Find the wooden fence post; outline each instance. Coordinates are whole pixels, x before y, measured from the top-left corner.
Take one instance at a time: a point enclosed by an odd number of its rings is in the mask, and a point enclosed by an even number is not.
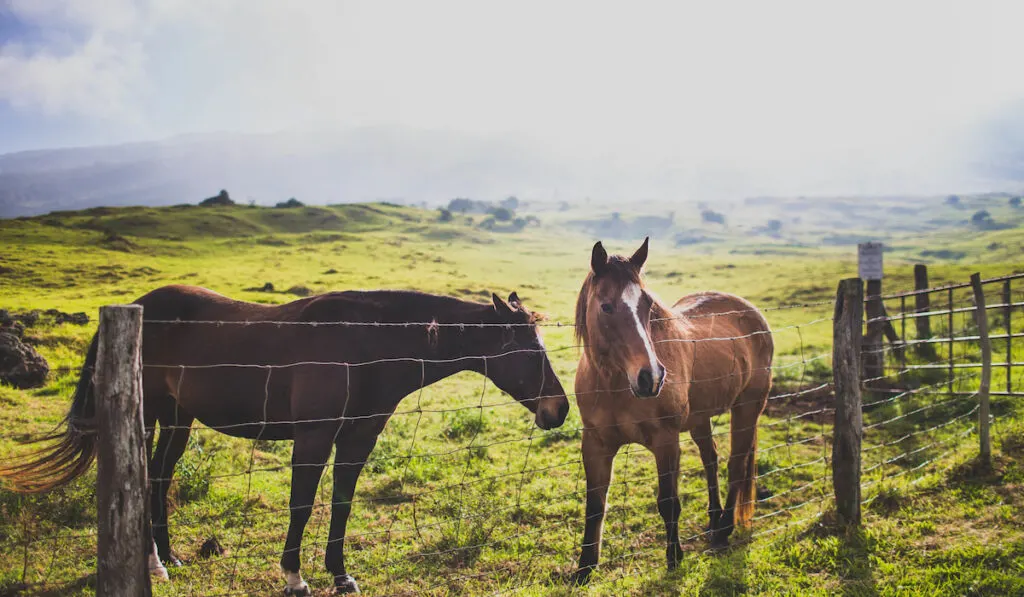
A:
[[[920,291],[928,289],[928,279],[927,266],[923,264],[916,264],[914,268],[915,290]],[[917,340],[930,339],[932,335],[929,316],[915,318],[917,336]],[[930,292],[921,292],[915,295],[915,313],[927,313],[930,309]],[[927,343],[920,343],[916,345],[916,353],[924,359],[935,359],[937,354],[934,345]]]
[[[862,282],[859,278],[841,280],[838,287],[833,320],[833,370],[836,402],[833,438],[833,482],[837,512],[840,522],[849,525],[859,525],[861,518],[861,443],[863,434],[860,367],[864,300]]]
[[[1006,340],[1006,390],[1007,394],[1013,394],[1012,373],[1012,367],[1013,357],[1012,350],[1013,340],[1012,336],[1013,332],[1012,323],[1012,302],[1011,281],[1008,279],[1004,281],[1002,293],[1004,308],[1005,329],[1007,337]]]
[[[975,273],[970,276],[974,295],[976,308],[975,315],[978,327],[979,342],[981,350],[982,362],[982,370],[978,393],[979,403],[979,426],[980,454],[982,462],[988,465],[991,461],[990,411],[991,355],[991,345],[988,330],[987,313],[984,292],[979,273]]]
[[[148,557],[152,549],[146,463],[145,433],[142,412],[142,384],[141,353],[143,309],[140,305],[104,306],[100,311],[97,362],[94,379],[98,433],[97,460],[98,552],[97,569],[97,596],[150,596],[151,588],[148,567]]]
[[[884,320],[885,314],[881,297],[882,287],[881,280],[868,280],[866,293],[867,297],[866,313],[867,319],[867,334],[863,337],[864,363],[864,380],[875,380],[884,376],[884,367],[885,359],[883,343],[883,337],[886,322]]]

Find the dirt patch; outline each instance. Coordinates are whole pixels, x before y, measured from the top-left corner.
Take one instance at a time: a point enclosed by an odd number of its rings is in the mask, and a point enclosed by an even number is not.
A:
[[[765,411],[766,415],[776,418],[799,417],[803,420],[818,422],[831,422],[834,417],[835,396],[832,388],[828,386],[823,387],[819,385],[799,386],[787,384],[779,384],[773,388]]]

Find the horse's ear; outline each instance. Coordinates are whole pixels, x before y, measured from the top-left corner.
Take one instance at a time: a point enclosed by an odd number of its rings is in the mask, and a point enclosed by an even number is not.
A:
[[[512,308],[496,294],[492,292],[492,301],[497,312],[504,314],[510,313],[512,312]]]
[[[520,309],[522,306],[521,301],[514,290],[509,296],[508,303],[512,308],[516,309]]]
[[[608,262],[608,255],[601,242],[599,241],[593,246],[591,264],[592,270],[595,275],[599,275],[605,268]]]
[[[642,245],[629,259],[630,263],[639,270],[642,268],[648,257],[649,237],[645,237]]]

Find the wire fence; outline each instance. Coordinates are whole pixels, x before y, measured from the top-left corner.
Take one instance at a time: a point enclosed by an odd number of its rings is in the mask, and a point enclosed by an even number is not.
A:
[[[292,424],[378,422],[384,429],[369,457],[351,461],[334,459],[333,466],[363,467],[354,496],[334,496],[330,474],[320,479],[302,544],[301,569],[313,586],[328,587],[334,581],[321,564],[332,547],[330,513],[339,505],[353,508],[343,541],[347,568],[370,594],[510,594],[563,586],[576,565],[582,538],[586,481],[578,443],[584,428],[574,408],[561,428],[537,430],[522,403],[502,393],[487,379],[460,374],[409,395],[394,412],[342,413],[334,417],[301,419]],[[172,477],[150,473],[150,482],[170,484],[170,545],[186,564],[174,570],[161,594],[246,595],[280,591],[281,576],[275,571],[293,507],[288,504],[291,471],[331,466],[331,461],[291,462],[287,442],[230,437],[226,434],[275,423],[266,415],[274,385],[297,370],[326,369],[348,384],[352,370],[397,363],[416,366],[424,383],[428,366],[487,362],[513,355],[548,354],[563,370],[581,348],[570,340],[552,348],[509,345],[501,352],[436,358],[405,356],[352,361],[222,362],[142,362],[145,375],[160,374],[180,386],[224,370],[239,370],[262,379],[264,416],[256,422],[158,425],[158,433],[189,432],[187,448]],[[863,428],[862,502],[877,508],[893,483],[920,480],[967,446],[978,428],[980,360],[977,312],[968,284],[929,289],[945,298],[943,307],[924,311],[906,304],[922,290],[865,298],[885,304],[884,316],[865,317]],[[752,544],[775,541],[831,512],[834,504],[832,443],[836,404],[829,310],[833,300],[762,308],[769,319],[780,310],[801,323],[775,327],[771,332],[778,353],[770,368],[775,385],[759,424],[757,489],[752,529],[735,535],[734,542]],[[89,528],[88,478],[44,500],[20,496],[1,506],[18,518],[0,539],[5,566],[22,565],[4,573],[6,585],[28,593],[89,587],[95,580],[72,562],[96,562],[96,532]],[[654,496],[658,478],[650,452],[638,445],[627,445],[618,454],[609,491],[600,570],[590,584],[613,593],[620,582],[664,567],[664,531]],[[1024,293],[1010,286],[1016,275],[985,282],[991,296],[993,353],[1005,356],[992,396],[1019,397],[1024,371],[1013,341],[1024,336],[1024,317],[1013,317],[1024,304]],[[144,325],[195,330],[228,327],[422,329],[424,335],[490,328],[504,334],[519,325],[569,331],[573,325],[555,320],[513,324],[410,322],[183,321],[153,319]],[[708,548],[706,471],[689,436],[682,434],[680,540],[684,551],[702,555]],[[690,414],[711,416],[724,488],[731,434],[728,413],[695,411]],[[871,335],[881,323],[896,329],[894,342],[875,342]],[[928,336],[914,335],[923,328],[906,323],[925,319],[935,323]],[[693,339],[688,341],[731,343],[746,336]],[[669,377],[668,386],[712,382]],[[874,358],[883,364],[870,375],[866,364]]]

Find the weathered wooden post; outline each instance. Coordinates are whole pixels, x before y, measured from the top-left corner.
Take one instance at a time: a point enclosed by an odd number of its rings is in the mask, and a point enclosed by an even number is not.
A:
[[[151,588],[148,567],[148,557],[152,550],[146,463],[145,433],[142,412],[142,383],[141,350],[143,309],[140,305],[104,306],[100,311],[97,362],[94,378],[97,425],[97,490],[98,528],[97,596],[150,596]]]
[[[980,456],[983,463],[987,464],[991,463],[990,414],[991,353],[991,345],[989,336],[986,306],[983,287],[979,273],[975,273],[970,276],[974,295],[976,308],[975,315],[978,327],[979,342],[981,350],[982,362],[982,370],[978,393],[979,403],[979,426]]]
[[[886,328],[886,320],[881,296],[882,290],[882,244],[873,242],[858,244],[858,267],[860,279],[867,281],[867,332],[863,339],[864,380],[876,380],[884,376],[884,361],[883,338]]]
[[[842,280],[838,286],[833,323],[833,370],[836,402],[833,437],[833,482],[837,512],[840,522],[850,525],[859,525],[861,518],[861,443],[863,434],[860,365],[863,319],[863,292],[862,281],[858,278]]]
[[[1012,303],[1011,280],[1007,279],[1003,283],[1002,293],[1004,308],[1005,329],[1007,337],[1006,340],[1006,390],[1007,394],[1013,394],[1013,389],[1012,378],[1013,346],[1012,309],[1013,311]]]
[[[915,310],[917,314],[927,313],[930,309],[930,293],[924,291],[929,288],[927,266],[923,264],[916,264],[914,268],[915,290],[919,292],[915,296]],[[919,316],[915,318],[917,336],[917,340],[929,339],[932,335],[929,316]],[[920,357],[931,360],[936,358],[937,353],[934,346],[929,343],[917,343],[916,352]]]

